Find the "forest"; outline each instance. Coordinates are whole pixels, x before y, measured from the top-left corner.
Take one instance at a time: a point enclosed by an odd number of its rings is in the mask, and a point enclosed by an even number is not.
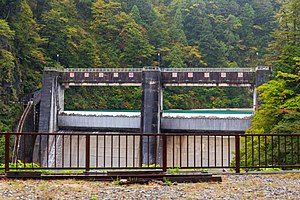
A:
[[[69,68],[133,68],[147,66],[154,66],[180,68],[237,68],[246,67],[253,68],[259,65],[271,66],[274,70],[272,81],[259,88],[261,104],[253,120],[253,125],[248,131],[252,133],[294,133],[300,130],[300,21],[300,0],[0,0],[0,132],[11,131],[22,110],[21,97],[41,89],[42,75],[44,67]],[[252,107],[252,98],[249,89],[237,88],[208,88],[165,88],[164,105],[165,109],[222,108],[236,108]],[[66,109],[140,109],[140,88],[107,88],[75,88],[66,92]]]

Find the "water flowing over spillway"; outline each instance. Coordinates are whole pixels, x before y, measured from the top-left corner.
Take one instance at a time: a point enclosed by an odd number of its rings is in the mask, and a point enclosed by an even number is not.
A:
[[[58,148],[62,146],[61,141],[62,143],[61,139],[60,135],[55,137],[51,137],[52,139],[52,141],[51,141],[48,155],[47,164],[48,167],[57,167],[55,166],[59,163],[56,163],[57,157],[61,157],[61,153],[60,150],[62,148]]]
[[[91,137],[90,157],[92,166],[101,167],[107,167],[126,166],[125,164],[132,166],[139,166],[140,162],[140,154],[141,136],[134,137],[130,136],[112,136],[121,132],[105,132],[91,131],[85,130],[92,134]],[[173,164],[198,162],[198,160],[193,160],[193,152],[188,156],[185,152],[181,152],[180,148],[188,149],[191,153],[193,148],[196,148],[197,144],[202,144],[202,150],[198,150],[194,152],[196,159],[200,156],[204,165],[208,165],[212,164],[207,155],[214,156],[216,152],[220,152],[221,147],[225,149],[224,154],[220,155],[216,158],[218,163],[229,163],[234,155],[226,149],[234,149],[234,137],[229,137],[221,143],[221,137],[211,137],[208,135],[202,138],[190,136],[181,137],[177,136],[168,138],[167,143],[171,150],[168,151],[169,157],[168,162]],[[75,167],[84,167],[86,152],[85,153],[86,135],[76,135],[77,131],[70,129],[60,130],[59,133],[75,133],[71,135],[50,136],[47,157],[47,165],[50,167],[60,167],[64,166]],[[175,121],[175,124],[169,124],[169,126],[175,127],[180,125],[184,126],[193,120],[206,119],[212,121],[216,119],[225,120],[239,120],[250,119],[252,115],[252,110],[248,109],[241,109],[235,110],[224,109],[220,110],[177,110],[167,111],[162,114],[162,120],[165,120],[165,126],[167,126],[168,120]],[[119,111],[64,111],[62,115],[78,117],[88,117],[90,122],[94,122],[89,117],[96,117],[97,121],[105,119],[112,124],[119,119],[136,119],[138,123],[140,120],[140,111]],[[215,149],[208,143],[212,142],[217,145]],[[186,146],[188,143],[195,144],[195,147],[191,146]],[[95,136],[100,133],[102,136]],[[185,159],[179,160],[180,157]],[[172,156],[174,153],[176,156]]]
[[[250,120],[253,115],[252,109],[216,109],[212,110],[206,109],[208,110],[170,110],[162,112],[161,119],[161,129],[168,131],[203,131],[201,132],[209,131],[209,132],[213,131],[218,132],[222,131],[233,132],[243,132],[251,126]],[[141,126],[141,115],[140,111],[116,110],[112,111],[108,111],[64,111],[59,114],[58,119],[58,123],[59,127],[65,130],[71,129],[72,130],[104,130],[108,131],[110,130],[119,131],[128,131],[132,130],[136,132],[140,130]]]
[[[211,117],[228,118],[233,117],[238,118],[251,117],[253,114],[253,109],[199,109],[195,110],[164,110],[162,115],[166,117],[183,117],[187,118],[194,117]],[[131,117],[140,116],[140,113],[141,114],[139,110],[96,110],[78,111],[73,111],[69,110],[71,111],[63,111],[63,114],[70,115],[89,115],[116,116],[126,116]]]

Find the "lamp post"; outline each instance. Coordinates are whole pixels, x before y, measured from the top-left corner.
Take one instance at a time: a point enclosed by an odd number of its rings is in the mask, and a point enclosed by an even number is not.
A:
[[[157,53],[158,67],[160,67],[161,63],[161,56],[160,52]]]
[[[59,61],[59,54],[55,55],[57,56],[57,64]]]

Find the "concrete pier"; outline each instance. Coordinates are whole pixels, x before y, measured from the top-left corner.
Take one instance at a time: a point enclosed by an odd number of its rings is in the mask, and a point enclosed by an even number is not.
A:
[[[161,81],[160,83],[161,77],[161,73],[159,68],[145,68],[142,74],[142,97],[141,120],[141,133],[150,134],[155,134],[160,133],[160,128],[161,122],[160,124],[161,112]],[[156,159],[155,152],[157,152],[159,145],[159,141],[156,141],[156,137],[146,136],[141,137],[141,160],[142,164],[149,165],[155,163]]]
[[[255,80],[255,87],[253,89],[253,107],[255,111],[257,109],[259,104],[258,99],[258,95],[257,91],[256,87],[257,88],[265,83],[269,82],[270,80],[272,71],[271,71],[269,67],[262,66],[258,66],[256,69]]]
[[[57,119],[58,113],[60,110],[64,110],[64,90],[63,86],[59,83],[59,77],[60,73],[55,71],[45,71],[43,75],[43,86],[41,94],[40,114],[39,125],[39,132],[54,132],[58,131]]]
[[[41,101],[39,111],[40,111],[39,118],[39,122],[38,131],[41,133],[51,133],[59,131],[58,124],[58,115],[59,111],[64,111],[64,87],[60,84],[59,80],[60,74],[57,70],[50,70],[48,71],[44,71],[43,78],[43,85],[41,95]],[[37,136],[35,144],[35,149],[33,156],[33,161],[37,163],[37,158],[39,157],[38,153],[39,153],[36,149],[39,149],[39,146],[44,147],[48,142],[45,136]],[[45,157],[45,151],[41,151],[41,157]],[[51,135],[49,140],[53,140]]]

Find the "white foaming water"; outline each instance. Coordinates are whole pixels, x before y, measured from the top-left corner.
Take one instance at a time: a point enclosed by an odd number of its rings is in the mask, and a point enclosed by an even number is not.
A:
[[[57,162],[57,157],[60,155],[58,155],[59,153],[59,149],[61,149],[57,146],[59,146],[59,142],[61,141],[61,135],[57,136],[56,135],[56,139],[55,136],[49,136],[50,140],[50,145],[48,155],[48,164],[47,162],[48,167],[55,167],[55,161],[56,159],[56,162]],[[56,164],[58,164],[58,163],[56,163]]]
[[[224,112],[224,113],[213,112],[217,110],[212,110],[212,112],[211,113],[207,112],[201,113],[201,111],[199,112],[185,112],[187,113],[179,112],[178,113],[174,112],[170,113],[166,112],[163,113],[162,117],[175,118],[198,118],[196,117],[203,118],[205,117],[210,118],[212,117],[217,118],[247,118],[253,116],[253,114],[251,113],[228,113]],[[106,112],[100,111],[64,111],[60,114],[67,115],[72,115],[93,116],[117,116],[136,117],[140,117],[142,113],[133,111],[131,112],[121,112],[123,111],[118,112],[112,111],[113,112],[105,111]],[[224,111],[226,109],[220,109],[220,111]],[[202,111],[210,111],[206,109]],[[231,111],[233,110],[229,110],[227,111]]]

